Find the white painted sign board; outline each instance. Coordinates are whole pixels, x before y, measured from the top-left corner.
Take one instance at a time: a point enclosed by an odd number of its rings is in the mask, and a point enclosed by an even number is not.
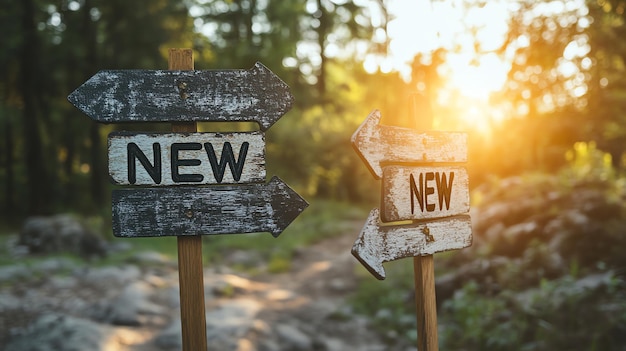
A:
[[[353,255],[378,279],[385,279],[385,272],[382,263],[408,257],[431,255],[438,252],[464,248],[470,246],[472,241],[472,229],[469,215],[463,215],[403,225],[382,225],[379,220],[379,209],[373,209],[352,248]]]
[[[411,129],[392,126],[380,125],[381,116],[380,111],[374,110],[354,133],[351,140],[354,148],[375,177],[379,180],[382,176],[382,169],[385,164],[398,163],[431,163],[435,162],[458,163],[467,162],[467,134],[455,132],[440,132],[434,131],[422,132]]]
[[[159,186],[217,184],[256,183],[264,182],[266,177],[265,160],[265,141],[263,132],[219,133],[140,133],[119,132],[108,135],[109,176],[114,184]]]
[[[447,217],[469,212],[469,178],[466,169],[461,167],[434,166],[430,167],[388,166],[383,168],[381,211],[381,221],[387,222]]]

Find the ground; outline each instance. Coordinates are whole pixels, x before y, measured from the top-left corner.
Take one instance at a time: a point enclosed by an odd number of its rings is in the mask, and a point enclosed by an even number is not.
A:
[[[181,349],[181,328],[179,304],[177,262],[154,252],[140,252],[128,262],[113,266],[99,266],[96,262],[80,265],[63,258],[44,259],[28,266],[19,264],[3,266],[0,271],[0,344],[8,344],[7,351],[25,349],[29,342],[39,345],[35,350],[73,350],[74,344],[107,350],[140,351]],[[248,258],[246,252],[231,252],[220,265],[205,266],[204,273],[208,350],[268,351],[281,350],[361,350],[365,351],[390,350],[407,350],[407,345],[392,344],[374,329],[370,320],[354,312],[347,300],[358,288],[358,278],[367,274],[349,252],[362,223],[355,222],[353,228],[344,234],[296,251],[288,271],[273,274],[261,269],[254,273],[244,273],[233,268],[237,261]]]

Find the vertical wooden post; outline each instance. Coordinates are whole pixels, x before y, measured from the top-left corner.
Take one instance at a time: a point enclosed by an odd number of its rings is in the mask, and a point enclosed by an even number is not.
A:
[[[418,341],[418,351],[438,351],[438,340],[437,317],[435,287],[434,268],[434,262],[433,255],[414,257],[414,275]],[[411,99],[410,113],[416,129],[421,130],[432,130],[433,118],[430,108],[430,102],[427,97],[421,94],[414,94]]]
[[[416,311],[417,315],[418,347],[418,351],[438,351],[438,345],[437,314],[436,305],[434,267],[433,255],[414,257],[414,271],[416,295]]]
[[[204,294],[202,251],[202,243],[201,236],[197,235],[191,236],[183,235],[177,236],[179,275],[182,339],[183,351],[207,350],[206,329],[206,318]],[[192,49],[169,49],[168,70],[194,70],[193,53]],[[179,123],[172,123],[172,132],[197,132],[197,126],[196,122],[183,122]]]

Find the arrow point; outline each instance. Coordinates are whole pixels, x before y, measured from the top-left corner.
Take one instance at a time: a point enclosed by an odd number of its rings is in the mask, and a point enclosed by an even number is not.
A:
[[[259,61],[257,61],[252,68],[252,70],[261,73],[265,73],[269,72],[272,73],[271,70],[264,65]]]
[[[68,95],[67,99],[71,104],[82,112],[86,114],[88,114],[87,113],[83,107],[85,104],[85,98],[83,93],[82,95],[83,85],[81,85]]]
[[[268,92],[265,103],[266,107],[265,110],[271,113],[268,117],[259,121],[261,131],[266,131],[286,113],[292,108],[294,101],[294,97],[291,93],[289,87],[280,77],[275,74],[268,68],[260,62],[256,62],[254,66],[251,70],[253,76],[258,76],[265,77],[265,80],[261,80],[263,86],[263,90],[267,90]]]
[[[308,202],[292,189],[277,176],[273,176],[269,183],[267,185],[270,195],[269,200],[274,213],[272,217],[274,226],[269,230],[274,237],[278,237],[286,227],[308,207]]]
[[[382,167],[380,166],[380,162],[378,148],[382,147],[380,137],[379,126],[381,118],[381,114],[379,110],[375,109],[368,116],[355,132],[352,136],[351,141],[353,147],[357,153],[362,159],[370,171],[376,179],[380,179],[382,176]]]
[[[118,76],[111,71],[99,71],[74,90],[67,98],[70,103],[94,121],[106,123],[111,122],[104,116],[111,113],[108,111],[103,111],[103,107],[100,100],[101,96],[111,93],[105,89],[115,88],[114,82],[117,77]]]
[[[386,276],[381,257],[383,241],[379,231],[379,210],[375,207],[370,213],[366,222],[352,248],[351,253],[373,276],[379,280],[384,280]]]
[[[73,105],[76,106],[77,97],[76,99],[76,97],[77,91],[75,90],[67,96],[67,100]]]
[[[371,262],[365,261],[353,247],[351,253],[376,279],[381,280],[385,280],[386,274],[382,262]]]
[[[380,123],[381,118],[381,114],[378,109],[374,109],[366,118],[353,134],[351,139],[352,143],[356,145],[357,143],[365,141],[362,139],[370,138],[375,131]]]

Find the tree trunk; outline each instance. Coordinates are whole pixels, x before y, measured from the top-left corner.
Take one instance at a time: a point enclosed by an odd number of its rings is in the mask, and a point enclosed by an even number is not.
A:
[[[320,67],[317,79],[317,87],[320,98],[324,99],[326,92],[326,58],[324,53],[325,51],[326,39],[328,32],[330,23],[328,17],[329,15],[322,4],[322,0],[317,0],[318,11],[320,11],[319,22],[319,26],[317,31],[318,35],[318,44],[320,48]]]
[[[4,157],[6,173],[5,192],[5,205],[4,214],[9,218],[16,214],[14,199],[14,172],[13,163],[14,159],[13,154],[14,154],[13,127],[11,118],[7,113],[5,120],[5,153]]]
[[[90,124],[89,134],[89,138],[91,142],[91,153],[90,182],[91,194],[94,205],[98,208],[102,206],[104,201],[103,174],[104,168],[102,164],[103,160],[101,147],[102,139],[100,135],[100,127],[98,123],[94,121]],[[86,58],[87,63],[85,66],[87,72],[85,76],[89,77],[97,71],[97,42],[95,26],[91,18],[90,12],[92,7],[90,0],[85,0],[84,6],[83,29],[85,36],[85,45],[87,49]]]
[[[45,200],[46,172],[42,157],[42,146],[38,120],[37,100],[42,98],[37,91],[38,77],[38,40],[34,17],[35,11],[33,0],[22,0],[22,27],[24,38],[20,52],[20,80],[19,85],[24,107],[22,111],[23,129],[25,148],[26,175],[28,186],[28,210],[30,214],[41,214],[44,210],[46,199]]]
[[[93,122],[90,128],[91,150],[91,159],[92,163],[91,170],[91,194],[95,205],[99,208],[104,204],[103,185],[103,175],[104,170],[102,166],[102,160],[100,144],[101,144],[100,128],[99,123]]]

